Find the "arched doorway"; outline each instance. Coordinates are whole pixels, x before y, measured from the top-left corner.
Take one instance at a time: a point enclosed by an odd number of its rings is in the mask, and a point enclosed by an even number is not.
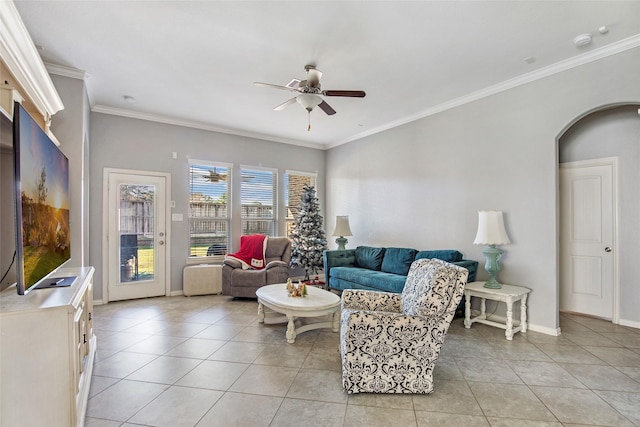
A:
[[[625,319],[633,318],[632,314],[637,308],[630,301],[640,301],[640,292],[633,283],[640,273],[639,259],[640,255],[640,169],[640,117],[638,113],[639,104],[630,104],[604,107],[581,116],[558,137],[559,169],[563,170],[563,165],[573,164],[589,166],[591,162],[597,164],[613,159],[615,164],[613,180],[617,185],[613,199],[613,208],[612,241],[610,245],[604,240],[598,242],[601,258],[609,257],[613,264],[610,270],[599,268],[601,262],[595,254],[578,254],[573,257],[563,258],[562,252],[568,243],[562,237],[575,232],[572,224],[571,233],[566,233],[567,222],[563,220],[563,206],[582,202],[572,200],[568,203],[561,187],[559,195],[560,217],[560,246],[559,281],[560,311],[566,310],[567,305],[563,299],[568,287],[572,287],[571,292],[598,295],[608,290],[599,288],[610,283],[612,295],[610,301],[604,300],[599,304],[611,304],[603,311],[588,306],[569,311],[610,319],[615,323],[628,324]],[[588,189],[587,194],[593,194],[599,191],[596,187],[603,184],[596,175],[587,173],[590,184],[583,185],[580,191]],[[595,218],[593,213],[586,212],[587,206],[578,206],[577,210],[587,222],[600,223],[600,218]],[[601,230],[595,230],[601,235],[591,233],[588,237],[602,237]],[[574,270],[573,279],[569,280],[568,270]],[[562,181],[563,171],[558,175]],[[577,238],[586,237],[584,233]]]

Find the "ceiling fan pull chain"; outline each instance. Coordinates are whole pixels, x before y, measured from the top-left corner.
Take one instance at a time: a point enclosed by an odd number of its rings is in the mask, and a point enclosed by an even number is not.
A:
[[[307,128],[308,132],[309,132],[311,128],[310,123],[310,112],[312,111],[308,111],[308,130]]]

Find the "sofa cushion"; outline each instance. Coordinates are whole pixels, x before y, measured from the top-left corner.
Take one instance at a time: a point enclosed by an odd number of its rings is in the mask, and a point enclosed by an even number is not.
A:
[[[416,260],[425,258],[428,259],[438,259],[449,262],[455,262],[462,261],[463,257],[462,253],[456,250],[427,250],[418,252],[415,258]]]
[[[355,249],[353,250],[346,250],[325,251],[324,256],[327,263],[332,267],[329,268],[338,267],[355,267],[356,264]]]
[[[398,293],[402,292],[405,284],[406,276],[399,275],[355,267],[333,267],[331,270],[331,286],[337,289],[372,289]]]
[[[464,268],[468,270],[469,274],[468,275],[468,281],[469,283],[475,281],[478,267],[478,263],[477,261],[467,260],[463,260],[461,261],[457,261],[452,264],[457,265]]]
[[[417,250],[409,248],[397,248],[389,247],[391,248],[386,248],[381,268],[381,271],[399,275],[406,276],[417,253]]]
[[[358,246],[355,251],[356,263],[357,266],[366,269],[377,271],[381,269],[383,259],[385,251],[384,247],[378,247]]]

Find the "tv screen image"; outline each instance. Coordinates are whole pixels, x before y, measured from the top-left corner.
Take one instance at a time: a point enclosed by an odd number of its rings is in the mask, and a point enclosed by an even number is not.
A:
[[[15,103],[13,127],[16,209],[17,230],[16,237],[17,283],[18,293],[23,294],[35,287],[69,286],[69,281],[62,278],[46,279],[48,275],[70,259],[69,191],[69,161],[58,147],[31,117],[20,104]]]

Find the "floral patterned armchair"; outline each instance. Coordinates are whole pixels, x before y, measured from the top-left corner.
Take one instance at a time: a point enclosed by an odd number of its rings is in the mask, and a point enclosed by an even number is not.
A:
[[[351,289],[342,292],[341,336],[342,378],[344,387],[348,393],[431,393],[433,389],[433,372],[438,355],[458,304],[462,297],[468,274],[467,269],[436,259],[420,259],[412,263],[402,294]]]

